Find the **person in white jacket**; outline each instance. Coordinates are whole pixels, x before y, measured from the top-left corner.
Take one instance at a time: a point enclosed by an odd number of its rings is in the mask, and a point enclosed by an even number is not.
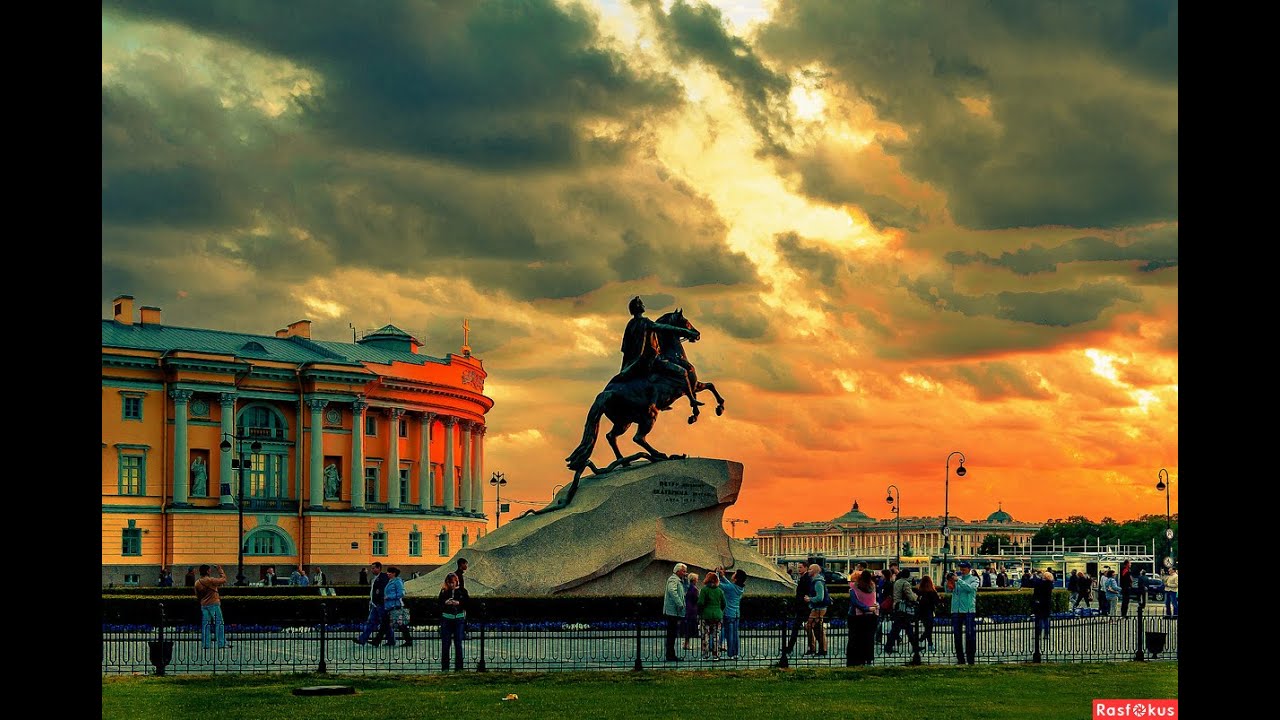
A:
[[[1165,613],[1165,617],[1177,617],[1178,613],[1178,572],[1176,568],[1172,568],[1164,580],[1164,591]]]

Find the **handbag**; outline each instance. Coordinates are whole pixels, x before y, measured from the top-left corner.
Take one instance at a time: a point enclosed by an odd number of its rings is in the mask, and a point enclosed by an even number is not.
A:
[[[389,617],[392,627],[398,629],[408,627],[410,620],[409,610],[407,606],[402,606],[389,610]]]

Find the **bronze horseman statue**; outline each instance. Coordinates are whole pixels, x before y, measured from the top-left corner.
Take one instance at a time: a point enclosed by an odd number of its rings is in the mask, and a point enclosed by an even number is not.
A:
[[[629,307],[632,317],[625,330],[621,348],[623,355],[622,369],[597,396],[588,413],[581,443],[566,459],[568,467],[576,474],[564,502],[548,509],[562,507],[571,500],[583,472],[588,468],[598,474],[629,464],[639,458],[658,461],[680,456],[669,456],[653,448],[645,439],[652,429],[660,411],[671,409],[672,402],[683,396],[689,399],[693,411],[687,423],[697,422],[700,403],[695,396],[704,389],[710,391],[717,400],[716,415],[722,415],[725,403],[713,384],[697,381],[695,368],[686,358],[682,340],[699,341],[700,333],[683,315],[682,308],[665,314],[654,321],[644,317],[645,306],[638,296],[631,299]],[[607,417],[614,425],[605,435],[615,455],[615,461],[601,471],[591,461],[602,416]],[[638,427],[632,440],[646,451],[624,458],[616,441],[634,423]]]

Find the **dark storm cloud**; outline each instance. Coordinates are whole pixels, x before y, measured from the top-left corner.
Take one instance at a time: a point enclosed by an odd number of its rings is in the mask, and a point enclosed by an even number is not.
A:
[[[955,221],[971,227],[998,228],[1051,224],[1086,227],[1138,224],[1177,216],[1177,58],[1178,4],[1165,1],[1062,3],[998,0],[991,2],[851,2],[847,0],[783,0],[760,36],[759,47],[798,68],[817,61],[876,109],[879,116],[904,126],[911,140],[885,148],[901,159],[903,170],[946,191]]]
[[[816,281],[828,288],[834,287],[841,275],[846,275],[852,271],[850,264],[837,253],[823,248],[815,244],[807,243],[795,232],[775,234],[775,243],[786,264],[799,274]]]
[[[1055,271],[1060,264],[1074,262],[1135,260],[1144,262],[1138,268],[1145,272],[1178,265],[1178,241],[1176,229],[1149,234],[1131,243],[1122,243],[1091,236],[1075,238],[1054,247],[1049,247],[1033,244],[1028,248],[994,257],[982,252],[973,253],[953,252],[946,256],[947,261],[957,266],[977,262],[998,267],[1005,267],[1020,275]]]
[[[955,367],[950,371],[953,376],[973,388],[979,400],[990,401],[1011,398],[1025,398],[1037,400],[1051,400],[1053,395],[1041,387],[1036,379],[1028,376],[1009,363],[997,362],[989,362]]]
[[[700,302],[696,312],[696,318],[687,308],[684,315],[694,322],[704,336],[710,336],[709,327],[718,327],[731,336],[742,340],[759,341],[772,339],[775,334],[772,330],[769,309],[758,303],[741,299],[730,301],[705,300]]]
[[[787,77],[769,68],[747,42],[729,32],[719,9],[702,2],[691,4],[683,0],[676,0],[667,14],[663,12],[660,4],[654,0],[633,0],[634,5],[646,7],[673,59],[683,65],[697,60],[712,68],[721,79],[738,93],[745,113],[767,149],[776,153],[784,153],[779,136],[789,132],[788,106],[791,83]]]
[[[851,178],[838,173],[832,165],[833,159],[816,154],[797,154],[791,158],[799,175],[800,191],[813,198],[834,204],[850,204],[859,207],[876,229],[897,228],[915,230],[925,221],[924,211],[918,206],[893,197],[884,186],[878,186],[871,179]]]
[[[1074,289],[1039,292],[1001,292],[974,296],[964,295],[956,291],[949,281],[943,282],[921,278],[914,281],[904,279],[902,283],[911,293],[937,308],[961,313],[968,316],[983,316],[1047,326],[1066,327],[1090,322],[1099,318],[1103,312],[1120,301],[1137,302],[1143,298],[1138,291],[1115,281],[1084,284]]]
[[[465,276],[479,288],[499,290],[518,299],[574,297],[619,280],[658,275],[668,287],[756,284],[755,267],[725,245],[726,226],[708,199],[652,162],[636,159],[621,165],[580,168],[578,173],[528,172],[516,176],[419,157],[373,153],[333,144],[295,109],[305,102],[301,94],[284,100],[293,110],[271,118],[239,95],[259,92],[254,82],[280,73],[269,58],[240,59],[245,51],[215,44],[201,58],[183,54],[191,43],[170,33],[157,37],[171,44],[146,53],[117,53],[103,79],[103,259],[138,253],[144,246],[158,257],[187,253],[233,260],[280,281],[300,281],[346,266],[413,276]],[[547,110],[532,101],[524,106],[495,108],[536,121]],[[292,47],[284,38],[264,39],[258,27],[244,37],[272,47]],[[199,240],[172,234],[142,232],[146,229],[200,229]],[[620,83],[618,102],[640,102],[641,97],[626,98],[630,85]],[[214,83],[193,68],[218,65]],[[238,5],[201,9],[222,18]],[[279,6],[272,4],[261,23],[274,24]],[[326,91],[334,87],[332,76],[317,81]],[[136,294],[148,289],[143,284],[128,286]],[[586,20],[575,15],[562,20],[571,24]],[[447,105],[436,104],[435,111],[449,114]],[[170,12],[198,11],[164,6]],[[128,32],[117,23],[112,33]]]
[[[473,167],[516,168],[580,165],[614,161],[642,136],[641,122],[648,116],[679,105],[679,88],[671,78],[629,65],[619,53],[604,46],[592,15],[579,6],[565,7],[552,0],[417,2],[383,2],[373,8],[341,1],[174,3],[161,0],[110,0],[105,7],[131,17],[174,22],[277,56],[288,58],[323,75],[326,92],[306,104],[306,122],[348,146],[445,159]],[[591,122],[610,123],[612,132],[601,136],[586,127]]]

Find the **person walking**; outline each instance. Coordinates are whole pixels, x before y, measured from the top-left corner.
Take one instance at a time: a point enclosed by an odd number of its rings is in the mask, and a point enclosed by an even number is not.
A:
[[[189,567],[185,575],[184,582],[185,586],[193,588],[197,580],[196,572],[194,567]]]
[[[1033,590],[1031,602],[1031,606],[1035,622],[1035,639],[1039,639],[1042,633],[1046,642],[1049,636],[1050,618],[1052,610],[1052,596],[1054,577],[1052,573],[1046,570],[1041,575]]]
[[[369,642],[370,635],[376,631],[377,635],[372,639],[372,645],[376,647],[380,645],[384,638],[389,638],[390,633],[385,610],[385,589],[390,578],[383,572],[381,563],[375,561],[371,566],[374,572],[370,588],[369,613],[364,630],[354,642],[359,645],[363,645]]]
[[[720,579],[719,585],[725,597],[725,607],[722,627],[725,640],[727,658],[733,660],[738,659],[740,652],[740,640],[739,631],[741,599],[745,591],[745,585],[747,578],[747,572],[739,567],[735,572],[731,583],[726,578],[723,567],[717,567],[717,573]]]
[[[790,637],[784,649],[789,656],[793,651],[799,631],[802,626],[807,627],[810,610],[807,598],[812,592],[812,577],[808,571],[808,565],[802,565],[803,570],[797,577],[796,593],[793,608],[794,615]],[[809,645],[813,645],[813,638],[809,635],[808,640]]]
[[[670,662],[679,662],[680,658],[676,656],[675,642],[685,611],[685,591],[684,587],[685,579],[688,573],[687,566],[683,563],[676,563],[671,576],[667,580],[665,585],[663,609],[663,617],[665,624],[665,661]]]
[[[404,647],[410,647],[412,643],[409,627],[409,612],[404,603],[405,593],[404,583],[400,576],[399,567],[387,567],[388,582],[384,590],[384,607],[392,633],[387,638],[387,647],[395,647],[394,631],[400,631]]]
[[[911,664],[921,663],[919,638],[915,626],[915,620],[919,597],[912,587],[910,578],[911,570],[907,567],[900,571],[892,589],[893,611],[893,623],[884,647],[884,654],[894,654],[895,645],[902,631],[905,631],[911,644],[912,652]]]
[[[1176,568],[1171,568],[1164,581],[1165,615],[1167,617],[1177,618],[1178,613],[1178,572]]]
[[[921,581],[917,592],[918,602],[916,617],[921,625],[920,644],[930,652],[934,651],[933,638],[933,627],[937,609],[941,602],[941,598],[933,582],[929,576],[924,576]]]
[[[1064,583],[1064,588],[1068,591],[1071,602],[1071,609],[1074,611],[1078,605],[1080,598],[1078,592],[1078,582],[1079,578],[1077,570],[1072,570]]]
[[[816,562],[809,566],[809,574],[811,578],[812,588],[811,593],[804,598],[811,610],[807,621],[806,628],[809,633],[809,649],[805,654],[824,658],[827,654],[827,641],[825,629],[825,615],[831,603],[830,595],[826,590],[825,582],[821,574],[822,566]]]
[[[863,570],[851,583],[848,638],[846,653],[846,665],[850,667],[858,665],[870,665],[874,658],[875,632],[878,621],[879,605],[876,599],[875,575],[869,570]]]
[[[972,566],[968,561],[961,561],[958,565],[959,573],[956,578],[955,588],[951,596],[951,608],[954,645],[958,664],[975,665],[977,631],[976,624],[976,599],[980,581],[971,574]]]
[[[703,659],[707,659],[709,647],[711,660],[720,661],[720,628],[726,605],[726,597],[719,585],[719,574],[713,571],[707,573],[703,581],[703,587],[697,598],[696,603],[702,625],[702,637]]]
[[[1087,609],[1091,609],[1093,600],[1095,583],[1094,579],[1085,572],[1082,572],[1077,580],[1078,601],[1083,603]]]
[[[460,582],[456,573],[448,573],[438,597],[441,614],[441,670],[448,671],[450,663],[450,646],[454,648],[454,669],[460,672],[463,668],[463,639],[465,628],[466,610],[469,604],[469,596],[466,590],[460,586]]]
[[[210,565],[202,564],[199,571],[201,578],[194,583],[195,594],[200,605],[202,620],[201,633],[202,647],[207,650],[211,648],[210,637],[210,624],[215,627],[218,650],[227,647],[225,636],[224,620],[220,604],[220,596],[218,588],[226,583],[227,579],[223,568],[219,565],[214,566],[219,576],[215,578],[210,576]]]

